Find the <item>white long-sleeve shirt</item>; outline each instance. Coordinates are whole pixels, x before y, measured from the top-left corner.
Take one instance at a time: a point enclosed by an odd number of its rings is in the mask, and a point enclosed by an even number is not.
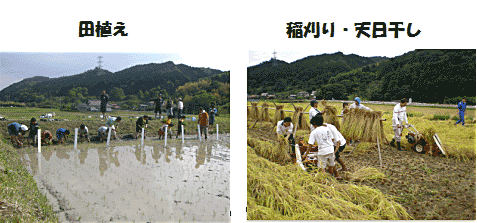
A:
[[[286,135],[291,134],[293,133],[293,123],[290,123],[290,126],[286,127],[283,124],[284,120],[277,122],[277,134],[283,135],[288,134]]]
[[[178,109],[183,109],[183,103],[184,102],[180,101],[178,103]]]
[[[342,146],[346,144],[346,140],[342,135],[337,129],[334,125],[326,123],[324,123],[331,131],[334,137],[334,139],[333,141],[335,146],[337,146],[339,141],[339,146]]]
[[[313,107],[311,109],[310,107],[309,114],[309,118],[310,122],[311,120],[314,116],[317,116],[315,115],[322,112],[317,109],[318,108]]]
[[[353,108],[365,109],[371,111],[373,111],[371,109],[365,106],[360,103],[359,106],[355,106],[357,105],[354,103],[349,106],[350,109]]]
[[[401,107],[400,103],[399,103],[394,107],[393,111],[392,126],[396,126],[397,124],[402,125],[402,124],[404,120],[407,126],[408,123],[406,111],[406,107]]]

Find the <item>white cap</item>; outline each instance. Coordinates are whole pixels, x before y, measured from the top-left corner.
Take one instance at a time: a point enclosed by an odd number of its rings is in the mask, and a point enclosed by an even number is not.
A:
[[[28,131],[28,130],[27,126],[23,125],[21,125],[21,130],[24,131]]]

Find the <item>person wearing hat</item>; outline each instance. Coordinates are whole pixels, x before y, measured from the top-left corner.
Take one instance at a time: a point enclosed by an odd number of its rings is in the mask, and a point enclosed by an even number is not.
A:
[[[148,123],[148,116],[146,115],[143,116],[138,118],[138,120],[136,122],[136,139],[138,139],[139,134],[143,133],[142,132],[142,128],[146,129],[144,131],[144,138],[146,138],[146,130]]]
[[[19,149],[22,145],[23,147],[23,137],[28,130],[27,126],[14,122],[14,123],[9,124],[7,127],[9,134],[11,137],[12,146],[16,141]]]
[[[37,122],[36,118],[32,117],[30,123],[30,130],[29,135],[27,139],[29,144],[33,144],[37,141],[37,137],[38,133],[39,125]],[[29,141],[31,140],[32,142]]]
[[[355,97],[354,100],[354,104],[352,104],[348,107],[351,109],[353,108],[364,109],[369,111],[373,111],[371,109],[361,104],[361,99],[359,97]]]
[[[68,129],[60,128],[56,131],[56,135],[58,140],[58,144],[63,143],[66,141],[68,136],[69,136],[70,132]]]
[[[122,119],[119,115],[118,117],[114,117],[108,118],[110,119],[106,122],[106,126],[109,127],[113,128],[112,129],[112,134],[114,137],[115,140],[116,138],[116,132],[119,131],[119,123],[120,123]],[[116,128],[115,129],[115,124],[118,127]]]
[[[102,142],[107,139],[108,133],[110,127],[102,126],[98,129],[98,135],[100,142]]]
[[[154,115],[155,113],[155,119],[156,119],[162,115],[162,106],[164,103],[163,98],[162,100],[162,96],[163,95],[159,94],[158,98],[154,100],[155,106]]]
[[[173,103],[170,97],[169,97],[167,101],[166,106],[167,115],[170,116],[168,115],[173,115],[173,110],[172,112],[173,107]]]
[[[312,121],[310,120],[318,114],[322,112],[317,109],[318,103],[316,100],[312,100],[310,103],[311,107],[309,111],[309,120]],[[314,129],[314,127],[311,123],[310,125],[310,130],[313,131]]]
[[[182,130],[184,123],[185,116],[180,116],[178,121],[177,132],[176,138],[180,137],[179,136],[182,132]]]
[[[89,135],[88,127],[85,126],[85,124],[81,124],[78,132],[79,136],[80,140],[81,139],[85,138],[88,142],[90,142]]]
[[[183,105],[182,98],[177,99],[179,100],[178,103],[178,119],[180,119],[183,113]]]

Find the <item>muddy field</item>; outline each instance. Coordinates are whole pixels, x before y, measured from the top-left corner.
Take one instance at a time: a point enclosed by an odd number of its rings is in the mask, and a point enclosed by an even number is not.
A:
[[[398,151],[397,149],[386,146],[381,147],[383,163],[383,168],[380,167],[377,147],[371,147],[364,150],[355,150],[351,155],[347,156],[353,147],[348,146],[345,150],[342,158],[351,173],[366,167],[375,167],[386,175],[385,180],[375,180],[352,183],[366,185],[378,189],[384,193],[393,196],[395,200],[404,206],[413,218],[422,220],[431,219],[468,220],[476,219],[476,192],[475,188],[476,176],[475,168],[476,168],[475,160],[463,161],[454,158],[434,157],[416,153],[408,148],[404,151]],[[249,125],[248,135],[266,141],[274,141],[276,137],[270,128],[257,128],[251,129]],[[343,183],[347,183],[349,174],[345,172]]]
[[[185,144],[181,145],[180,140],[170,140],[166,148],[163,141],[147,139],[143,147],[140,140],[112,142],[111,147],[107,147],[103,144],[81,144],[76,150],[72,146],[60,147],[51,147],[38,154],[36,148],[32,147],[20,150],[24,164],[33,176],[39,186],[47,195],[50,202],[58,214],[60,221],[92,221],[97,222],[108,221],[203,221],[226,222],[230,221],[229,213],[230,203],[230,154],[228,142],[212,140],[200,142],[196,140],[186,140]]]

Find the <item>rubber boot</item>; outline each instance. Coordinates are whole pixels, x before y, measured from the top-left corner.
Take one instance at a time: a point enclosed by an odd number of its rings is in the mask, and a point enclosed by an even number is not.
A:
[[[390,143],[390,146],[395,147],[396,147],[395,142],[395,140],[394,137]],[[398,143],[399,143],[399,142],[398,141]]]
[[[400,151],[404,151],[401,149],[401,145],[400,142],[397,142],[397,149]]]

